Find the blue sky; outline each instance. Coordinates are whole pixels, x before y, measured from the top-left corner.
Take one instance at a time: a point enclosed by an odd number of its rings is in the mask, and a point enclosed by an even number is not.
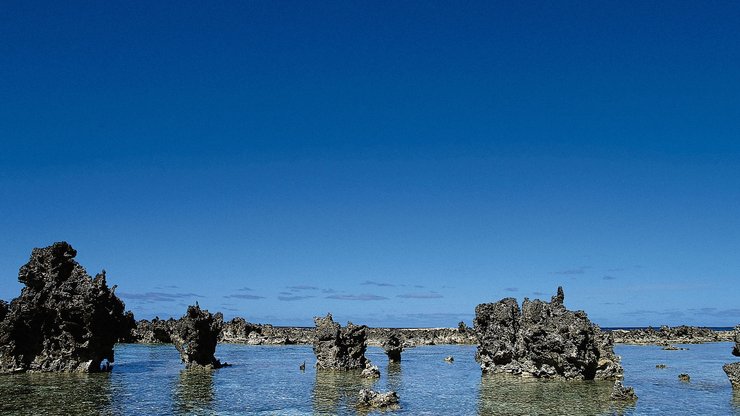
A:
[[[562,2],[555,4],[511,2],[256,2],[193,4],[179,2],[6,2],[0,13],[0,143],[0,299],[18,296],[17,272],[34,248],[66,239],[78,250],[78,260],[92,274],[103,268],[127,305],[139,318],[181,316],[190,302],[252,321],[288,325],[312,325],[312,317],[331,311],[337,319],[376,326],[453,326],[462,319],[470,323],[475,305],[511,296],[549,299],[559,284],[565,287],[567,307],[586,310],[600,326],[680,324],[729,326],[740,322],[740,76],[740,4],[732,2]]]

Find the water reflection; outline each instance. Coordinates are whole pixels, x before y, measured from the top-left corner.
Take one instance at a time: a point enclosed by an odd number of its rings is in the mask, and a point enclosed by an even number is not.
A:
[[[214,391],[213,374],[214,369],[192,368],[183,370],[179,373],[179,378],[174,397],[175,414],[214,414],[214,401],[215,395]]]
[[[345,371],[317,370],[316,377],[312,395],[312,401],[314,414],[325,415],[333,415],[345,413],[350,409],[354,409],[357,401],[358,392],[362,388],[366,388],[371,386],[373,381],[361,377],[359,371]]]
[[[388,362],[388,389],[397,392],[401,390],[402,384],[402,379],[401,362]]]
[[[732,405],[733,409],[736,413],[740,414],[740,389],[734,389],[733,387],[732,396]]]
[[[523,378],[509,375],[498,374],[482,376],[480,385],[478,415],[590,415],[621,415],[632,409],[634,404],[614,403],[609,398],[613,383],[609,382],[581,381],[548,381]]]
[[[23,374],[3,376],[0,385],[0,414],[5,415],[33,414],[56,415],[110,415],[111,390],[110,373],[77,374],[71,373],[30,373]]]

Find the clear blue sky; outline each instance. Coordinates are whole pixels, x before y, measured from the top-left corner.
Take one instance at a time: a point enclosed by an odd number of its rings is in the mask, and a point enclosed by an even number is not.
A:
[[[563,284],[568,308],[583,309],[601,326],[678,324],[733,325],[740,319],[740,2],[621,1],[601,2],[213,2],[45,2],[7,1],[0,14],[0,299],[18,296],[17,272],[34,248],[66,239],[79,251],[78,260],[92,274],[102,269],[138,318],[181,316],[189,302],[261,323],[312,325],[311,317],[332,311],[337,319],[376,326],[453,326],[462,319],[470,323],[475,305],[509,296],[547,299]]]

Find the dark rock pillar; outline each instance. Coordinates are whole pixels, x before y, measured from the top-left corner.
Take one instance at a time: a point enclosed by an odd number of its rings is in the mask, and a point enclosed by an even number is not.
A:
[[[382,347],[387,355],[390,362],[401,362],[401,355],[403,348],[403,341],[401,336],[399,332],[395,330],[391,330],[386,338],[382,341]]]
[[[60,242],[47,247],[33,249],[29,262],[20,268],[18,280],[25,285],[20,296],[9,304],[0,304],[0,373],[28,371],[41,372],[59,371],[76,372],[94,372],[108,370],[114,359],[113,346],[118,339],[127,336],[132,317],[124,314],[124,303],[114,294],[115,287],[107,287],[105,270],[93,278],[74,259],[77,253],[67,242]]]
[[[223,317],[221,313],[211,314],[206,310],[202,310],[197,304],[193,306],[189,306],[186,313],[177,323],[171,337],[172,341],[180,354],[182,361],[188,368],[198,366],[212,368],[219,368],[224,366],[214,355],[223,322]]]
[[[317,360],[316,366],[320,369],[337,369],[341,370],[358,369],[364,369],[368,361],[364,355],[367,345],[366,325],[358,326],[350,323],[344,328],[334,321],[330,313],[325,317],[314,317],[316,327],[315,338],[313,344],[313,350]]]

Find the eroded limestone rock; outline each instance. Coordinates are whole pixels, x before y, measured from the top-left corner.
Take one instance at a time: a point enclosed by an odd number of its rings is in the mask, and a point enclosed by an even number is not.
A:
[[[636,401],[638,398],[634,391],[634,388],[629,386],[623,386],[621,382],[617,380],[614,384],[610,398],[617,401]]]
[[[548,302],[525,299],[520,310],[515,298],[506,298],[494,303],[481,304],[477,306],[474,327],[479,342],[476,357],[484,373],[508,373],[545,378],[582,379],[619,379],[623,372],[619,359],[613,352],[613,341],[610,334],[601,332],[598,327],[590,322],[584,311],[568,311],[563,305],[564,295],[562,288],[558,288],[557,294]]]
[[[223,322],[223,317],[221,313],[211,314],[206,310],[202,310],[197,304],[193,306],[189,306],[185,315],[177,321],[175,329],[171,335],[172,341],[179,352],[183,363],[189,368],[195,366],[218,368],[225,366],[214,355]]]
[[[736,362],[734,363],[730,363],[723,365],[723,370],[727,375],[730,381],[733,388],[739,390],[740,390],[740,362]]]
[[[317,359],[316,368],[321,369],[336,369],[340,370],[361,369],[366,367],[367,360],[364,354],[367,347],[366,325],[358,326],[350,323],[344,328],[334,321],[330,313],[325,317],[315,317],[314,321],[316,326],[315,337],[313,344],[313,350]]]
[[[94,372],[108,370],[114,359],[113,346],[118,339],[126,336],[132,317],[124,313],[124,304],[115,294],[115,287],[107,287],[105,270],[92,278],[81,265],[74,260],[77,253],[67,242],[59,242],[47,247],[33,249],[29,262],[20,268],[18,280],[25,285],[20,295],[9,304],[0,304],[0,373],[25,371],[42,372],[62,371],[69,372]]]
[[[401,362],[401,354],[403,350],[403,341],[401,336],[399,332],[395,330],[390,330],[387,337],[382,341],[382,347],[387,355],[390,362]]]

